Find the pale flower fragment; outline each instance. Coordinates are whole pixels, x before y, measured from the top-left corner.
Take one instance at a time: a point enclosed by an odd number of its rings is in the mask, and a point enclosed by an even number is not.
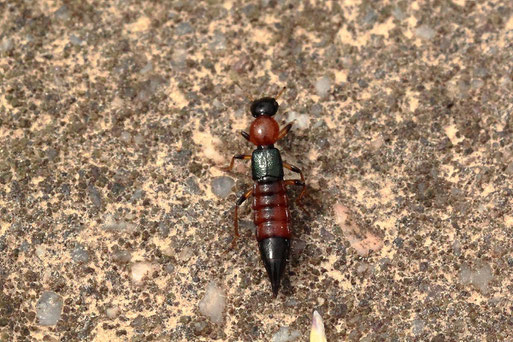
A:
[[[327,342],[325,333],[324,326],[322,319],[320,315],[317,311],[314,311],[313,316],[311,333],[310,334],[310,342]]]

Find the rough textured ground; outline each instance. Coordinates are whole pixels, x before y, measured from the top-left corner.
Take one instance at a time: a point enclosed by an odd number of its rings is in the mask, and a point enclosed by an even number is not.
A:
[[[0,1],[0,341],[270,341],[283,325],[307,338],[313,309],[322,313],[329,341],[513,341],[513,239],[513,116],[513,6],[510,1],[301,1],[264,0],[244,3],[212,0],[200,4],[194,1],[19,1]],[[235,250],[222,255],[231,240],[233,204],[240,193],[251,185],[247,165],[237,164],[232,194],[223,199],[212,193],[212,183],[233,154],[251,152],[249,144],[236,132],[250,125],[245,91],[254,97],[276,94],[283,85],[289,88],[280,99],[279,122],[296,118],[296,125],[279,145],[285,159],[303,169],[311,189],[305,203],[310,217],[293,206],[294,248],[280,295],[274,299],[254,241],[249,209],[242,210],[242,236]],[[201,315],[198,304],[212,281],[226,293],[226,308],[221,324]],[[56,325],[42,326],[36,304],[51,297],[62,303],[62,313]]]

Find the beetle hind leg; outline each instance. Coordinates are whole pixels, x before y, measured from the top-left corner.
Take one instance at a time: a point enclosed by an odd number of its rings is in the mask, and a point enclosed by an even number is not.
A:
[[[253,194],[253,189],[251,189],[246,192],[237,200],[234,212],[234,236],[230,246],[223,254],[227,253],[230,249],[231,251],[235,246],[237,241],[240,236],[238,228],[239,228],[238,219],[238,210],[239,208],[246,200],[248,198]]]

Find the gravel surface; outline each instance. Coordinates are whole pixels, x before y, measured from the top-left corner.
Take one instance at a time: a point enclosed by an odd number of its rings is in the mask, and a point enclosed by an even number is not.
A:
[[[510,1],[294,1],[290,0],[232,1],[0,1],[0,341],[268,341],[279,338],[307,341],[314,309],[322,316],[328,341],[513,341],[513,239],[513,6]],[[273,300],[269,280],[260,259],[247,203],[240,209],[240,238],[235,248],[226,252],[232,238],[234,201],[252,185],[247,162],[238,160],[232,173],[222,171],[234,154],[250,153],[252,148],[238,133],[250,126],[249,97],[274,96],[286,85],[276,119],[283,125],[288,118],[297,122],[279,145],[284,160],[303,169],[309,188],[304,211],[292,204],[293,241],[291,257],[279,296]],[[292,199],[300,192],[291,188]]]

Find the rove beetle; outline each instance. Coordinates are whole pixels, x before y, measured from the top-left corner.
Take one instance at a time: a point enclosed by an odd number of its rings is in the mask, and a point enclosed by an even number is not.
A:
[[[292,127],[292,123],[288,124],[280,130],[279,126],[273,117],[280,107],[277,101],[285,89],[284,87],[275,98],[269,97],[264,97],[251,102],[250,111],[255,119],[251,124],[249,133],[242,131],[241,134],[245,139],[254,144],[256,148],[251,155],[241,154],[233,156],[230,165],[223,170],[231,171],[234,165],[234,159],[251,160],[252,177],[254,181],[253,187],[242,195],[236,203],[234,214],[234,239],[232,243],[232,248],[239,236],[238,227],[238,208],[248,197],[253,196],[252,208],[254,215],[253,221],[256,227],[256,238],[258,242],[261,256],[272,285],[273,297],[277,296],[280,285],[280,281],[289,255],[291,234],[290,225],[290,215],[286,190],[286,186],[290,185],[303,186],[302,191],[295,201],[301,206],[299,202],[304,195],[306,190],[305,179],[300,169],[282,161],[279,150],[274,147],[275,143],[286,135]],[[284,168],[300,174],[300,180],[284,180]]]

